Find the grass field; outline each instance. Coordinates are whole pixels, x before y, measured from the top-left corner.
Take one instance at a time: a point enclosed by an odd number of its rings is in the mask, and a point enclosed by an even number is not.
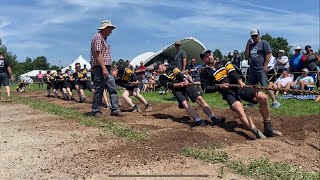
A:
[[[281,116],[281,115],[290,116],[302,116],[309,115],[320,114],[320,103],[309,100],[286,99],[284,100],[279,98],[279,102],[283,105],[281,107],[277,109],[271,108],[271,111],[272,115]],[[144,92],[143,95],[147,100],[153,103],[175,103],[177,102],[171,98],[173,97],[172,93],[163,94],[159,94],[156,90],[156,92]],[[220,108],[228,108],[226,101],[224,101],[219,93],[215,93],[211,94],[204,94],[203,96],[204,98],[210,106]],[[29,90],[36,91],[41,90],[46,91],[46,85],[44,85],[44,88],[38,88],[40,87],[36,84],[32,84],[31,86],[26,89]],[[92,92],[86,91],[86,95],[88,96],[92,96]],[[16,85],[12,85],[12,87],[16,88]],[[119,94],[123,93],[119,90]],[[269,98],[269,102],[271,105],[271,101]],[[257,106],[253,108],[257,108],[259,106]],[[245,101],[244,104],[246,104]]]

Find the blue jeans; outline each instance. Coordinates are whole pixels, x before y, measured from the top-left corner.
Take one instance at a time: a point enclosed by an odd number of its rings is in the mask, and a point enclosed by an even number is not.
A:
[[[114,112],[120,112],[119,105],[119,99],[117,94],[116,87],[115,79],[112,75],[112,70],[111,66],[106,66],[107,69],[109,73],[109,77],[104,77],[101,66],[95,66],[92,71],[94,78],[95,92],[94,94],[92,108],[92,112],[98,112],[101,110],[102,102],[103,92],[105,88],[106,87],[109,93],[109,95],[111,103],[111,111]]]

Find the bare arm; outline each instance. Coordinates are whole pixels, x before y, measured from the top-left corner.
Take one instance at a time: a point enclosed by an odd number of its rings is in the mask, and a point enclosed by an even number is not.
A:
[[[249,58],[249,47],[251,43],[251,39],[247,42],[244,54],[245,55],[245,59],[248,60]]]
[[[267,72],[268,68],[268,65],[271,58],[272,53],[271,52],[267,54],[265,58],[264,67],[265,72]]]
[[[12,80],[13,77],[12,70],[10,66],[8,67],[7,68],[8,74]]]
[[[182,71],[185,71],[186,70],[187,58],[185,58],[187,57],[183,58],[182,67]]]

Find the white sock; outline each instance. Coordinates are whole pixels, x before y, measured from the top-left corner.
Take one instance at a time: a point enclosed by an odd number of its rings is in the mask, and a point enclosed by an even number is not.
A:
[[[199,117],[194,120],[196,121],[200,121],[202,119]]]
[[[213,117],[217,117],[213,114],[212,113],[209,117],[209,119],[212,119]]]

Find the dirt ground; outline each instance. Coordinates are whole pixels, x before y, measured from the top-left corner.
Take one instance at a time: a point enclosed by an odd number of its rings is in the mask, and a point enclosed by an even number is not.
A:
[[[295,165],[303,169],[320,171],[320,144],[319,140],[320,130],[320,115],[300,117],[273,117],[274,128],[283,132],[284,137],[271,138],[260,140],[256,140],[252,133],[242,129],[239,121],[231,111],[224,109],[213,109],[216,114],[227,118],[226,124],[219,127],[193,127],[193,122],[185,115],[185,111],[177,108],[176,103],[167,104],[153,104],[154,110],[153,112],[143,114],[128,112],[126,105],[122,106],[124,117],[110,117],[108,109],[103,109],[103,113],[109,121],[118,122],[131,127],[139,129],[147,128],[150,133],[150,139],[136,142],[127,141],[104,132],[99,128],[87,127],[78,123],[32,109],[24,105],[7,102],[0,102],[0,109],[1,114],[0,127],[0,173],[0,179],[144,179],[152,179],[156,177],[110,177],[110,175],[200,175],[209,175],[209,177],[184,177],[180,179],[218,179],[218,171],[222,164],[210,164],[180,155],[182,148],[196,146],[204,147],[210,144],[222,144],[224,149],[232,159],[238,158],[246,162],[263,156],[273,161],[279,161]],[[44,92],[32,92],[21,95],[30,98],[48,101],[69,108],[75,109],[82,113],[90,111],[91,103],[82,104],[74,102],[67,102],[60,99],[46,98]],[[262,120],[256,109],[248,109],[259,129],[263,128]],[[223,179],[248,179],[227,171]],[[156,179],[174,179],[178,178],[162,177]],[[201,116],[205,118],[204,114],[198,109]]]

